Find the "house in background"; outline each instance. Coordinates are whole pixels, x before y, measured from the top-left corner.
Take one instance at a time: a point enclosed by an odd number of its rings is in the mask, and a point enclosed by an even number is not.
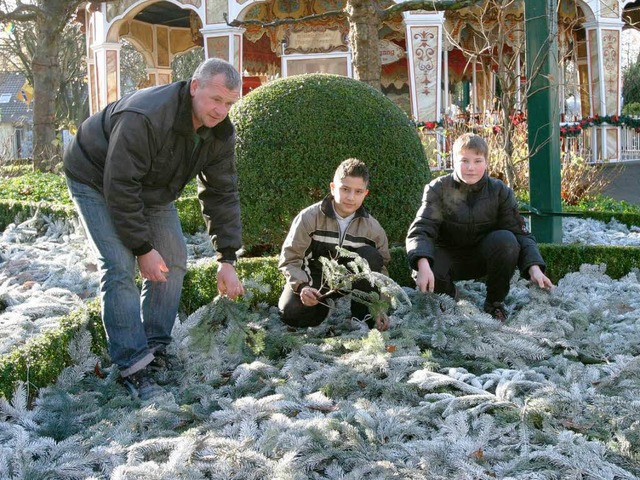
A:
[[[31,106],[32,95],[25,77],[17,72],[0,72],[0,163],[17,159],[30,157],[32,153],[32,138],[33,110]]]

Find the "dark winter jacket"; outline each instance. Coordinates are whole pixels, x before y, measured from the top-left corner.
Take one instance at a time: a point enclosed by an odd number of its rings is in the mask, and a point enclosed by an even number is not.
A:
[[[198,175],[198,191],[204,218],[218,254],[218,259],[234,260],[236,251],[241,247],[240,210],[234,152],[235,132],[229,118],[212,128],[201,127],[196,135],[193,125],[189,80],[136,91],[109,105],[102,111],[92,116],[81,125],[76,136],[65,150],[64,159],[65,173],[73,179],[93,187],[104,195],[117,231],[123,243],[137,256],[151,251],[150,234],[143,214],[145,206],[166,205],[178,198],[187,183]]]
[[[485,174],[484,178],[475,184],[469,185],[457,179],[456,174],[452,173],[435,179],[425,187],[422,202],[415,219],[409,229],[406,241],[406,249],[410,265],[416,271],[419,258],[428,258],[432,266],[436,246],[452,250],[468,248],[476,245],[489,233],[496,230],[508,230],[514,234],[520,246],[520,253],[518,266],[523,276],[528,279],[528,269],[533,265],[539,265],[544,272],[545,266],[534,237],[526,228],[524,220],[519,211],[513,190],[502,182]]]
[[[390,260],[387,237],[384,230],[376,219],[370,215],[363,206],[358,209],[347,228],[343,239],[340,239],[340,229],[332,203],[333,195],[328,195],[325,199],[302,210],[293,221],[291,227],[283,245],[278,266],[285,276],[288,284],[295,292],[299,291],[302,286],[311,285],[318,289],[319,285],[312,285],[312,275],[323,270],[319,257],[336,258],[336,247],[340,246],[351,252],[365,246],[370,246],[376,248],[383,258],[383,273],[386,273],[386,266]]]

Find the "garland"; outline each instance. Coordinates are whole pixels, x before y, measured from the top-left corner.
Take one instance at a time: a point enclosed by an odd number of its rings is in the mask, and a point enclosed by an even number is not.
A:
[[[589,127],[604,125],[616,127],[627,127],[635,130],[636,133],[640,133],[640,118],[627,115],[607,115],[603,116],[595,115],[594,116],[586,117],[576,121],[564,123],[560,128],[560,137],[574,137],[582,134],[583,130]],[[425,122],[413,122],[416,128],[427,130],[429,131],[443,128],[454,123],[449,117],[442,120]],[[516,125],[527,120],[522,114],[512,117],[512,123]],[[498,133],[501,128],[497,125],[492,125],[493,133]]]
[[[561,137],[574,137],[580,135],[585,128],[596,126],[604,125],[616,127],[626,127],[634,129],[636,133],[640,133],[640,118],[627,115],[607,115],[603,116],[595,115],[591,117],[585,117],[578,121],[565,124],[561,126],[560,131]]]

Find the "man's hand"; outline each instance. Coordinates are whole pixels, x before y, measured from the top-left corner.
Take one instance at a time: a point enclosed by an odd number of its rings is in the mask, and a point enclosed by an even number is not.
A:
[[[232,300],[234,300],[238,297],[244,294],[244,288],[238,277],[234,267],[228,263],[220,263],[217,272],[217,285],[219,294],[225,296],[225,295]]]
[[[433,292],[435,287],[435,278],[430,266],[429,262],[427,258],[421,258],[418,262],[418,270],[416,280],[416,284],[418,289],[423,292]]]
[[[540,288],[549,289],[553,288],[554,286],[550,279],[544,274],[538,265],[534,265],[529,268],[529,274],[531,282],[537,284]]]
[[[169,271],[163,259],[157,250],[153,249],[151,251],[143,255],[137,257],[138,264],[141,276],[148,280],[156,282],[166,282],[167,280],[166,275]]]
[[[318,298],[320,294],[318,290],[308,286],[306,286],[300,290],[300,297],[301,301],[304,306],[314,306],[318,304],[319,300]]]

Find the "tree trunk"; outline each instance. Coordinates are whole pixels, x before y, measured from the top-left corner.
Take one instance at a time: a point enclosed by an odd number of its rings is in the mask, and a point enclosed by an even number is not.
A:
[[[371,0],[347,0],[346,10],[350,28],[349,37],[353,58],[354,78],[368,84],[381,91],[381,64],[379,50],[379,33],[381,26],[380,18]]]
[[[32,61],[32,66],[34,86],[33,137],[33,153],[34,169],[42,171],[51,171],[60,160],[60,149],[56,142],[56,134],[55,113],[56,97],[60,88],[60,75],[58,61],[58,56],[60,37],[55,22],[43,15],[36,20],[36,34],[39,39],[39,43]]]

